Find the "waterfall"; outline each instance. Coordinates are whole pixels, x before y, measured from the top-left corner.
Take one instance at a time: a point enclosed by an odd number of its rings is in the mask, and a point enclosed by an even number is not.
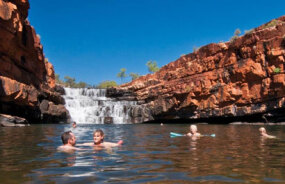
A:
[[[66,103],[66,107],[70,113],[72,120],[78,123],[83,124],[103,124],[108,123],[121,124],[132,123],[131,112],[133,108],[137,105],[137,101],[116,101],[116,99],[108,98],[106,96],[106,89],[98,89],[76,88],[65,88],[65,93],[64,98]]]

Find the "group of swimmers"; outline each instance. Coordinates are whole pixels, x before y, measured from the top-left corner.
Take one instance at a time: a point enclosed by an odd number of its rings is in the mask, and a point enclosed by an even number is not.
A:
[[[198,133],[197,126],[195,125],[190,125],[190,132],[185,135],[192,137],[190,136],[195,137],[197,137],[202,136],[200,135],[202,134]],[[274,136],[267,134],[266,129],[264,127],[260,127],[259,130],[261,136],[265,138],[276,138],[276,136]]]
[[[103,147],[108,148],[118,146],[122,144],[124,142],[121,140],[116,143],[108,142],[104,142],[104,133],[102,130],[98,129],[93,132],[93,142],[84,143],[80,144],[76,144],[79,146],[90,146]],[[80,148],[75,147],[76,143],[76,138],[72,131],[67,131],[62,134],[61,137],[63,145],[57,148],[60,150],[64,151],[79,150],[83,150]],[[190,125],[190,132],[186,134],[188,136],[193,138],[202,136],[198,131],[197,126],[195,125]],[[264,127],[260,127],[262,128],[259,128],[260,135],[265,138],[276,138],[276,136],[268,135],[265,128]],[[76,124],[75,121],[72,125],[73,128],[76,128]]]
[[[100,129],[93,131],[93,142],[78,144],[76,145],[79,146],[89,146],[102,147],[109,148],[121,145],[124,142],[121,140],[116,143],[109,142],[105,142],[104,139],[104,132]],[[76,143],[76,138],[72,131],[67,131],[62,134],[61,137],[63,145],[58,147],[58,150],[63,151],[70,151],[79,150],[83,150],[83,149],[75,147]],[[73,128],[75,128],[74,124],[73,123]]]

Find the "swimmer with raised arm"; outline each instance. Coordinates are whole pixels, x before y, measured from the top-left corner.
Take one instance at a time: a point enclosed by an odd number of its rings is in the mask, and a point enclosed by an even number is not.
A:
[[[64,132],[61,136],[62,141],[63,145],[58,147],[58,150],[63,151],[69,152],[67,151],[81,150],[80,148],[76,148],[75,146],[76,142],[76,138],[72,132],[70,131],[66,131],[68,132]]]
[[[97,129],[99,130],[94,131],[93,136],[93,142],[91,143],[84,143],[80,145],[85,146],[96,146],[109,147],[113,147],[121,145],[124,142],[121,140],[117,143],[108,142],[104,142],[104,133],[101,129]]]
[[[197,126],[195,125],[191,125],[190,128],[190,132],[186,134],[188,135],[186,136],[196,137],[200,137],[201,135],[201,134],[197,132]]]
[[[265,138],[276,138],[276,136],[268,135],[265,128],[264,127],[260,127],[262,128],[259,128],[260,135]]]

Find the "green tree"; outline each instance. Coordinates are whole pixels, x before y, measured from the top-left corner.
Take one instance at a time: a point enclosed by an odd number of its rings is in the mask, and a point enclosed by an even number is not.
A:
[[[59,74],[55,74],[55,78],[56,84],[64,85],[63,84],[65,83],[60,79],[60,75]]]
[[[239,28],[235,30],[234,34],[235,36],[239,36],[240,33],[241,35],[241,32]]]
[[[240,29],[236,29],[234,33],[234,35],[230,40],[230,42],[234,42],[239,36],[241,33]]]
[[[57,74],[55,74],[55,79],[57,84],[63,85],[64,87],[79,88],[83,88],[92,87],[92,86],[86,83],[81,81],[78,83],[75,82],[75,78],[74,78],[67,76],[64,77],[64,81],[59,78],[61,77]]]
[[[276,26],[277,24],[282,23],[282,21],[274,19],[268,23],[267,24],[262,26],[263,29]]]
[[[132,73],[132,71],[129,75],[132,79],[133,80],[137,79],[140,75],[136,73]]]
[[[65,76],[64,79],[65,79],[65,83],[67,87],[75,87],[76,85],[75,86],[76,82],[75,84],[75,78],[69,77],[70,76]]]
[[[80,81],[82,82],[80,82],[76,84],[76,88],[85,88],[89,85],[87,83]]]
[[[274,73],[277,74],[281,72],[281,69],[278,67],[277,67],[273,69]]]
[[[151,73],[157,72],[159,70],[159,66],[158,68],[156,61],[151,61],[151,60],[147,62],[146,65],[148,67],[148,71]]]
[[[55,74],[55,79],[56,83],[60,83],[60,78],[59,74]]]
[[[121,68],[119,74],[118,72],[117,77],[121,78],[121,84],[123,80],[126,76],[127,78],[126,72],[126,68]]]
[[[96,88],[109,88],[117,86],[117,83],[114,81],[105,81],[101,82],[98,86],[97,84]]]
[[[194,46],[193,48],[193,52],[197,52],[200,48],[201,47],[198,47]]]
[[[254,32],[254,29],[249,29],[251,30],[246,30],[244,31],[245,35],[252,34],[250,33]]]

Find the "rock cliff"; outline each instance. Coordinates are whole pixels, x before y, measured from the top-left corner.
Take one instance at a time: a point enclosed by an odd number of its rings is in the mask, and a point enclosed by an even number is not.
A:
[[[284,60],[285,54],[285,15],[247,33],[243,36],[237,37],[226,43],[213,43],[202,47],[192,53],[182,56],[177,60],[162,67],[158,72],[141,77],[129,83],[120,86],[116,91],[130,91],[134,93],[138,101],[140,101],[145,115],[139,119],[146,121],[162,119],[169,120],[173,119],[212,120],[217,123],[218,118],[227,118],[231,121],[236,121],[245,117],[258,118],[253,120],[257,121],[272,114],[278,122],[284,116],[285,86]]]
[[[43,47],[40,42],[40,38],[37,35],[34,29],[29,23],[27,19],[29,6],[28,0],[0,0],[0,113],[13,115],[25,118],[32,123],[48,123],[46,122],[56,123],[62,121],[66,121],[69,116],[69,112],[65,109],[63,99],[55,89],[55,79],[53,66],[45,58],[43,52]]]

